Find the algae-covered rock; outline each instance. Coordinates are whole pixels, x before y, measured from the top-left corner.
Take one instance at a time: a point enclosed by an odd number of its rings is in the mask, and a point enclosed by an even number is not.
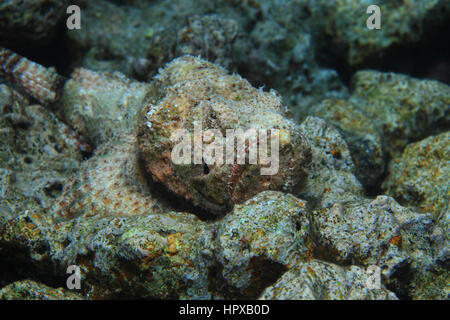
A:
[[[263,85],[279,90],[289,104],[296,104],[305,108],[326,97],[346,97],[348,91],[340,79],[336,70],[319,66],[315,59],[316,52],[322,52],[317,46],[316,37],[320,38],[319,26],[323,16],[323,8],[327,6],[327,2],[293,1],[231,1],[209,0],[137,1],[115,2],[99,0],[84,2],[82,24],[81,30],[69,30],[66,34],[75,57],[72,61],[75,65],[98,71],[119,71],[130,77],[140,80],[150,80],[165,63],[185,54],[198,55],[207,60],[239,72],[254,84]]]
[[[318,1],[300,0],[288,1],[264,0],[258,1],[240,2],[239,11],[245,13],[244,17],[241,19],[240,32],[234,44],[234,61],[238,68],[240,74],[247,78],[250,82],[274,88],[281,93],[287,104],[295,106],[295,112],[299,116],[309,108],[325,98],[347,98],[348,90],[341,80],[336,70],[324,67],[316,61],[318,57],[326,56],[329,50],[323,50],[321,46],[330,47],[324,43],[322,32],[322,22],[324,18],[324,9],[330,1]]]
[[[390,173],[383,185],[386,193],[394,197],[404,205],[415,207],[423,211],[432,213],[437,217],[443,216],[448,209],[450,199],[449,186],[448,184],[450,176],[450,131],[436,136],[432,136],[418,142],[407,145],[402,155],[392,160],[389,170]]]
[[[68,290],[61,288],[52,288],[48,286],[41,283],[30,280],[24,280],[15,282],[6,286],[0,290],[0,300],[84,300],[84,297]]]
[[[430,237],[432,240],[432,252],[434,259],[433,263],[426,268],[422,268],[423,272],[417,272],[413,281],[415,285],[412,289],[411,296],[415,299],[431,299],[446,300],[450,299],[450,288],[448,284],[450,283],[450,241],[449,237],[450,233],[450,211],[445,209],[436,224]]]
[[[83,152],[89,149],[88,145],[66,125],[56,118],[54,114],[40,105],[28,105],[28,101],[19,94],[4,85],[0,85],[0,134],[2,143],[0,147],[1,188],[2,206],[6,206],[10,202],[16,209],[21,202],[16,199],[20,195],[35,199],[42,208],[49,208],[54,200],[60,195],[64,182],[78,169],[83,158]]]
[[[345,202],[358,200],[365,194],[361,184],[355,176],[356,169],[346,142],[336,128],[317,117],[307,117],[300,126],[311,146],[312,157],[310,173],[307,178],[304,190],[300,193],[300,197],[308,200],[315,206],[324,207],[328,207],[339,201]]]
[[[366,284],[370,282],[369,273],[361,267],[355,266],[347,266],[345,267],[318,260],[312,260],[312,261],[300,263],[290,270],[285,273],[276,283],[266,289],[259,298],[262,300],[396,300],[398,299],[394,293],[388,290],[383,285],[379,288],[370,287]]]
[[[298,199],[291,195],[287,195],[280,192],[267,191],[259,194],[255,197],[240,205],[236,205],[232,213],[228,214],[225,219],[220,222],[217,231],[217,255],[219,262],[223,265],[221,276],[232,289],[240,295],[254,297],[268,284],[276,279],[284,271],[306,257],[308,248],[306,243],[310,227],[308,217],[308,207],[306,201]]]
[[[417,236],[426,239],[431,233],[432,220],[430,216],[416,213],[399,205],[394,199],[386,196],[379,196],[373,200],[365,199],[358,202],[343,204],[336,204],[328,209],[319,209],[312,214],[313,227],[316,244],[316,255],[325,259],[341,263],[350,263],[362,265],[376,264],[393,258],[402,260],[407,256],[401,251],[407,248],[407,234],[413,230],[420,230]],[[418,238],[415,244],[419,245]]]
[[[60,24],[63,20],[69,2],[65,0],[9,0],[0,2],[0,44],[4,45],[8,44],[9,48],[13,46],[18,48],[43,46],[49,43],[56,33]]]
[[[414,0],[406,2],[401,2],[393,0],[384,0],[371,3],[354,0],[338,0],[336,1],[327,1],[327,14],[325,20],[325,32],[332,38],[334,43],[341,46],[345,45],[347,49],[347,54],[346,58],[349,64],[354,65],[360,64],[371,58],[379,58],[389,48],[402,44],[410,44],[419,41],[424,34],[424,30],[427,24],[444,21],[450,11],[450,6],[447,0]],[[367,13],[368,7],[375,4],[380,8],[380,29],[371,29],[367,27],[367,20],[374,12]]]
[[[31,264],[27,259],[35,259],[42,262],[38,271],[30,272],[34,275],[40,272],[49,274],[48,265],[40,259],[48,260],[48,256],[43,258],[41,242],[31,242],[25,252],[21,252],[18,248],[10,244],[21,238],[26,244],[30,237],[39,237],[41,233],[29,220],[17,218],[29,214],[48,214],[49,209],[61,194],[63,186],[70,177],[80,168],[80,164],[83,159],[83,152],[88,146],[66,125],[56,118],[54,114],[40,105],[29,105],[29,101],[13,90],[4,85],[0,85],[0,137],[2,142],[0,146],[0,235],[1,259],[0,277],[2,282],[15,275],[31,275],[27,270]],[[21,222],[15,226],[8,223],[16,218]]]
[[[234,20],[230,19],[224,19],[217,15],[207,15],[202,17],[196,16],[189,18],[187,26],[178,31],[177,55],[181,56],[185,55],[200,56],[207,60],[222,66],[228,68],[232,62],[232,55],[233,43],[237,35],[238,30],[238,26]]]
[[[56,221],[48,214],[37,210],[28,210],[11,218],[0,211],[0,248],[5,252],[22,251],[27,265],[34,265],[47,276],[64,277],[69,264],[81,267],[81,293],[90,299],[99,298],[117,298],[124,297],[172,299],[178,298],[195,299],[250,297],[257,297],[265,286],[271,284],[284,271],[308,255],[305,244],[309,228],[307,202],[279,192],[264,192],[235,209],[226,220],[213,223],[202,222],[193,214],[167,211],[158,213],[146,212],[131,216],[98,215],[91,217],[84,215]]]
[[[178,31],[185,27],[189,17],[211,13],[212,9],[217,5],[216,1],[204,0],[178,0],[169,2],[163,1],[145,1],[138,5],[134,1],[132,5],[124,3],[115,3],[103,0],[85,1],[82,11],[82,28],[78,30],[68,30],[66,36],[76,58],[75,62],[76,66],[82,66],[97,71],[120,71],[128,76],[141,80],[149,80],[163,64],[175,58],[177,49],[178,37]]]
[[[59,225],[53,234],[56,240],[49,239],[51,246],[55,248],[54,259],[63,264],[78,264],[81,268],[82,286],[89,297],[129,297],[170,299],[207,299],[212,297],[212,293],[208,290],[208,269],[212,264],[212,228],[191,214],[183,213],[169,212],[165,214],[149,214],[124,218],[116,217],[109,217],[102,219],[80,219]],[[50,241],[57,241],[53,245]]]
[[[115,4],[110,1],[100,0],[96,1],[86,1],[82,7],[82,25],[81,29],[67,30],[67,36],[72,46],[86,49],[80,53],[84,53],[93,47],[97,52],[96,60],[116,60],[123,59],[126,64],[127,58],[145,58],[147,54],[147,50],[153,45],[155,34],[157,30],[153,24],[158,13],[154,12],[153,15],[148,11],[149,16],[137,8],[129,6],[122,6]],[[120,69],[114,69],[114,71],[125,71]],[[119,63],[120,66],[126,67],[126,65]]]
[[[80,294],[85,295],[88,299],[132,297],[138,298],[181,299],[207,299],[213,297],[208,288],[208,270],[213,261],[211,245],[213,233],[211,226],[201,221],[192,214],[172,212],[125,217],[108,216],[103,218],[91,218],[81,217],[56,223],[47,215],[34,211],[28,211],[12,219],[4,220],[3,214],[0,210],[0,246],[3,252],[24,252],[23,263],[36,268],[47,277],[68,278],[66,271],[70,265],[80,266],[81,285]]]
[[[384,171],[385,167],[385,158],[383,145],[378,131],[366,114],[361,110],[359,110],[359,105],[354,104],[346,100],[338,100],[326,99],[312,109],[310,113],[327,120],[327,122],[337,127],[344,138],[351,152],[352,158],[355,165],[355,174],[364,186],[369,187],[377,183]]]
[[[153,83],[152,99],[144,106],[139,122],[137,138],[147,169],[155,180],[162,182],[173,193],[217,214],[230,210],[234,203],[240,203],[265,190],[281,190],[291,192],[302,186],[310,159],[310,148],[299,127],[292,121],[283,116],[283,106],[280,96],[274,91],[266,92],[252,87],[248,82],[237,75],[230,75],[222,68],[197,58],[186,56],[175,60],[166,66],[155,79]],[[263,160],[264,149],[270,149],[270,163]],[[262,133],[270,137],[270,147],[267,140],[262,140]],[[251,162],[250,157],[256,155],[258,149],[258,160]],[[174,153],[183,160],[173,161]],[[182,147],[183,152],[175,151]]]
[[[353,89],[351,97],[347,100],[327,100],[311,109],[309,113],[325,119],[339,128],[348,144],[357,169],[356,173],[361,182],[368,187],[376,185],[384,172],[386,158],[398,155],[410,141],[421,139],[429,133],[437,130],[449,123],[450,88],[446,85],[437,81],[415,79],[405,75],[372,71],[359,71],[353,76],[352,83]]]
[[[416,296],[415,289],[426,277],[430,277],[437,262],[437,256],[433,251],[433,234],[436,230],[436,223],[431,215],[417,213],[400,205],[392,198],[385,196],[378,196],[373,200],[363,199],[358,202],[343,204],[337,204],[328,209],[321,209],[314,211],[311,215],[312,234],[314,241],[314,257],[320,259],[345,265],[352,264],[367,267],[373,265],[380,268],[387,286],[403,298]],[[442,290],[443,283],[438,284]]]
[[[406,75],[391,73],[383,73],[375,71],[361,71],[356,73],[352,80],[354,91],[353,89],[352,97],[373,124],[381,133],[389,153],[394,155],[398,153],[411,141],[417,140],[450,122],[450,87],[438,81],[416,79]]]
[[[56,221],[36,207],[14,216],[0,210],[0,248],[5,252],[22,252],[24,261],[49,276],[61,277],[69,265],[78,265],[81,269],[81,293],[90,299],[130,297],[143,298],[177,298],[198,299],[221,298],[254,298],[279,278],[283,272],[301,267],[312,257],[338,263],[360,265],[351,269],[360,270],[374,264],[382,269],[383,282],[403,297],[443,297],[442,289],[447,278],[445,271],[431,268],[435,263],[428,240],[433,227],[426,216],[415,214],[386,197],[380,197],[372,202],[366,200],[359,204],[339,204],[334,207],[311,212],[306,202],[281,192],[266,191],[238,206],[222,220],[213,223],[203,222],[192,214],[168,211],[156,213],[144,211],[138,215],[126,216],[113,215],[93,216],[82,215]],[[331,293],[341,280],[342,268],[337,266],[338,272],[330,274],[319,293],[293,293],[296,297],[345,298],[381,298],[385,291],[371,292],[362,288],[361,271],[342,289],[343,293]],[[283,275],[275,286],[285,287]],[[430,282],[434,274],[439,275],[439,281]]]
[[[434,241],[434,247],[433,247],[437,261],[441,263],[444,266],[448,266],[450,259],[450,240],[449,236],[450,234],[450,210],[446,209],[441,216],[438,221],[438,226],[432,236]]]

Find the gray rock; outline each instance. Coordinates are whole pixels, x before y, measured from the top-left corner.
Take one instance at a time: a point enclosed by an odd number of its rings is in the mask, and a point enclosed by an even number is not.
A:
[[[39,47],[44,46],[52,40],[64,18],[66,13],[66,9],[68,5],[68,1],[64,0],[11,0],[0,3],[0,45],[18,48],[31,47]]]
[[[15,282],[6,286],[0,290],[0,300],[84,300],[85,298],[77,293],[66,290],[62,288],[52,288],[48,286],[41,283],[30,280],[24,280]]]
[[[355,176],[356,168],[354,164],[347,144],[340,134],[333,126],[326,123],[323,119],[316,117],[307,117],[300,127],[304,134],[307,138],[311,146],[312,154],[311,166],[306,184],[299,196],[310,201],[312,205],[322,207],[329,207],[338,202],[343,201],[345,202],[359,199],[365,194],[361,184]]]
[[[431,136],[418,142],[407,145],[402,155],[392,160],[389,169],[389,174],[383,184],[383,187],[386,193],[394,197],[403,204],[415,208],[418,210],[433,213],[436,218],[444,216],[450,202],[450,197],[448,189],[448,180],[450,176],[450,131],[436,136]]]
[[[290,270],[285,273],[276,283],[265,289],[259,299],[264,300],[397,300],[396,295],[382,286],[379,288],[374,288],[366,284],[370,283],[369,275],[363,268],[356,266],[350,266],[344,267],[329,263],[317,260],[311,260],[313,261],[300,263]]]
[[[228,214],[225,219],[219,222],[216,239],[217,257],[222,266],[222,271],[221,275],[226,282],[230,286],[241,296],[254,297],[271,281],[275,280],[280,273],[294,265],[300,260],[305,258],[307,249],[306,242],[309,232],[310,226],[307,216],[308,211],[306,202],[289,195],[279,192],[265,191],[241,205],[237,205],[232,213]]]
[[[83,151],[88,147],[78,135],[48,110],[39,105],[28,105],[28,101],[16,92],[3,85],[0,85],[0,135],[2,142],[0,147],[1,189],[0,195],[5,203],[15,203],[15,197],[23,196],[33,198],[44,208],[49,208],[53,202],[61,193],[64,182],[78,169],[83,157]]]
[[[311,109],[309,113],[323,118],[340,129],[350,148],[356,167],[356,175],[367,189],[380,184],[380,179],[385,169],[385,162],[387,157],[394,157],[402,152],[403,148],[412,140],[417,140],[432,132],[442,130],[449,121],[450,88],[446,85],[437,81],[415,79],[405,75],[372,71],[358,71],[352,79],[353,89],[351,97],[347,100],[326,100]]]

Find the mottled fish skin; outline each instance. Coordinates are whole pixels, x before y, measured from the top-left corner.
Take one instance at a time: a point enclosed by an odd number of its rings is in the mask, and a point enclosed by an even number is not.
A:
[[[56,72],[54,68],[47,68],[19,55],[8,49],[0,47],[0,76],[7,78],[12,84],[38,101],[41,105],[49,105],[58,101],[61,96],[65,79]]]

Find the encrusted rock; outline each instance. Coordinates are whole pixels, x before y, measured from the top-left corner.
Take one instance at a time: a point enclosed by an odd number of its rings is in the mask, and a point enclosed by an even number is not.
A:
[[[1,255],[0,282],[17,279],[18,275],[27,276],[41,274],[49,274],[48,264],[44,262],[49,260],[49,255],[43,253],[42,241],[30,242],[29,246],[23,253],[14,244],[23,240],[26,244],[30,238],[35,237],[39,238],[42,234],[24,215],[46,215],[55,201],[61,194],[63,186],[69,178],[79,170],[83,155],[82,149],[87,146],[82,141],[70,128],[59,120],[47,109],[39,105],[29,105],[28,100],[13,90],[4,85],[0,85],[0,166],[0,247]],[[29,271],[30,265],[29,259],[34,259],[41,262],[37,270]],[[9,224],[14,219],[20,221],[19,225]]]
[[[311,260],[313,261],[301,263],[285,273],[276,283],[266,289],[259,298],[263,300],[397,300],[396,295],[392,292],[383,287],[377,288],[368,287],[366,283],[370,283],[369,275],[364,268],[353,266],[344,267],[329,263],[317,260]]]
[[[52,288],[48,286],[41,283],[30,280],[24,280],[22,281],[18,281],[8,285],[0,290],[0,300],[84,300],[84,297],[73,292],[62,288]]]
[[[50,41],[56,33],[60,24],[63,20],[68,4],[67,0],[9,0],[0,2],[0,44],[4,45],[8,44],[9,46],[13,45],[18,48],[45,46]]]
[[[371,187],[377,184],[384,171],[386,156],[396,156],[412,140],[417,140],[442,127],[449,122],[450,88],[446,85],[437,81],[429,80],[418,80],[405,75],[372,71],[358,71],[352,79],[353,87],[352,96],[347,100],[326,100],[312,109],[310,113],[325,119],[339,128],[348,144],[357,169],[356,173],[361,182],[367,187]]]
[[[379,1],[375,4],[380,7],[381,22],[380,29],[374,30],[367,27],[366,22],[370,15],[365,13],[371,3],[354,0],[340,0],[336,1],[325,1],[328,14],[325,18],[326,32],[334,41],[336,45],[342,47],[344,44],[347,48],[347,60],[349,64],[354,65],[360,64],[371,58],[382,56],[386,49],[402,44],[410,44],[418,41],[423,37],[426,24],[444,22],[450,11],[450,6],[447,0],[413,0],[406,3],[400,3],[396,1],[388,0]]]
[[[367,267],[373,265],[379,267],[388,287],[397,293],[403,298],[415,296],[415,286],[425,278],[430,276],[430,271],[436,263],[436,258],[432,251],[433,239],[432,235],[435,229],[434,221],[431,215],[416,213],[407,208],[401,206],[392,198],[385,196],[378,196],[375,200],[362,199],[358,202],[344,204],[339,203],[328,209],[319,209],[311,214],[312,233],[314,242],[314,257],[328,261],[346,265],[354,264]],[[442,284],[438,285],[442,288]]]
[[[311,114],[318,116],[327,120],[327,122],[335,126],[339,129],[347,144],[351,152],[352,158],[355,165],[355,174],[364,186],[369,187],[377,183],[384,171],[385,167],[385,161],[384,150],[380,136],[376,128],[366,114],[359,110],[359,105],[355,105],[346,100],[328,100],[323,101],[311,110]]]
[[[308,249],[306,243],[310,227],[307,215],[308,209],[306,201],[295,198],[294,196],[272,191],[267,191],[259,194],[241,205],[236,205],[232,213],[228,214],[219,224],[217,232],[217,257],[223,267],[220,275],[232,289],[239,295],[254,297],[268,284],[276,279],[284,270],[288,269],[299,261],[306,258]]]
[[[229,211],[233,204],[242,202],[264,190],[277,190],[291,192],[302,186],[310,159],[310,148],[299,127],[293,122],[284,117],[282,101],[275,91],[266,92],[253,88],[247,81],[236,75],[228,75],[226,70],[198,58],[187,56],[172,61],[153,81],[153,98],[143,109],[140,120],[137,139],[147,168],[156,180],[162,182],[174,193],[216,214]],[[262,130],[270,136],[270,149],[275,138],[279,141],[279,152],[272,153],[271,158],[278,158],[278,171],[271,175],[264,175],[262,169],[270,166],[261,162],[261,138],[258,144],[255,135],[246,141],[245,158],[236,159],[239,145],[230,139],[233,144],[233,151],[226,147],[227,129],[247,131],[253,129],[260,135]],[[178,131],[182,132],[183,143],[190,149],[186,153],[188,157],[187,162],[178,165],[172,161],[172,152],[178,143],[172,135]],[[205,154],[211,150],[211,144],[215,150],[224,150],[218,161],[205,161]],[[249,164],[249,150],[255,147],[259,149],[259,161],[255,164]],[[214,139],[202,134],[201,130],[207,133],[209,129],[214,130]],[[232,157],[231,165],[226,155],[231,151]],[[243,160],[245,164],[236,162]],[[279,130],[278,136],[275,130]]]
[[[417,272],[413,281],[414,285],[411,295],[416,299],[433,299],[446,300],[450,299],[450,288],[447,283],[450,283],[450,241],[449,237],[450,233],[450,211],[445,209],[434,229],[430,237],[432,240],[432,252],[434,259],[432,264],[427,265],[427,268],[422,268],[422,272]]]
[[[85,1],[82,10],[82,28],[78,30],[68,30],[66,34],[74,52],[83,61],[78,61],[83,67],[98,71],[120,71],[128,76],[141,80],[150,80],[160,67],[175,57],[177,41],[177,31],[184,27],[189,16],[208,14],[214,5],[210,0],[178,0],[174,2],[155,2],[143,1],[139,5],[135,2],[131,5],[102,0],[95,1]]]
[[[145,58],[147,54],[147,50],[154,45],[156,33],[156,27],[153,23],[158,13],[154,12],[154,16],[149,16],[138,9],[130,6],[121,6],[113,3],[110,1],[100,0],[98,1],[85,1],[82,7],[82,29],[68,30],[67,35],[71,45],[76,49],[84,48],[79,54],[85,54],[91,49],[95,49],[96,55],[90,58],[92,62],[96,61],[98,67],[102,64],[110,64],[112,68],[104,71],[119,71],[124,72],[130,70],[128,64],[132,58]],[[170,46],[165,48],[164,55],[169,53]],[[173,37],[175,40],[175,33]]]
[[[187,26],[183,28],[178,32],[177,55],[185,55],[200,56],[207,60],[228,68],[232,61],[232,45],[237,35],[238,27],[235,21],[231,19],[224,19],[217,15],[208,15],[202,17],[196,16],[189,18]]]
[[[328,209],[319,209],[312,214],[313,226],[315,241],[315,253],[317,257],[340,263],[366,265],[381,263],[386,263],[389,259],[402,257],[400,260],[406,257],[404,250],[408,249],[408,246],[420,245],[418,238],[416,244],[408,244],[408,238],[412,233],[417,232],[416,236],[420,238],[422,242],[426,242],[427,237],[431,234],[432,218],[428,215],[419,214],[401,206],[392,198],[385,196],[379,196],[373,200],[364,199],[358,202],[344,204],[339,203]]]
[[[383,73],[375,71],[360,71],[352,78],[353,88],[352,99],[367,116],[382,135],[383,141],[387,147],[387,151],[392,155],[398,154],[411,140],[417,140],[450,122],[450,87],[438,81],[416,79],[406,75],[391,73]]]
[[[389,170],[390,174],[382,185],[388,194],[394,197],[404,205],[412,206],[426,212],[431,212],[437,217],[444,215],[445,211],[449,210],[450,196],[448,188],[448,184],[450,175],[450,131],[436,136],[432,136],[418,142],[407,145],[402,155],[392,161]]]
[[[81,284],[80,293],[90,299],[115,298],[198,299],[210,299],[214,295],[208,288],[209,279],[207,270],[213,265],[213,259],[211,246],[213,242],[213,230],[211,225],[200,221],[195,215],[186,213],[168,212],[164,214],[152,214],[124,217],[109,216],[102,218],[89,218],[81,217],[56,223],[48,215],[34,211],[28,211],[4,222],[3,212],[0,210],[0,244],[2,251],[10,254],[19,250],[25,252],[22,263],[37,268],[48,277],[67,277],[66,271],[68,266],[75,265],[80,266]]]
[[[0,146],[1,189],[2,206],[7,206],[8,202],[16,208],[22,202],[14,200],[20,195],[34,198],[44,208],[49,208],[55,199],[60,195],[63,184],[73,173],[77,171],[83,158],[83,151],[89,150],[89,146],[66,125],[56,118],[50,111],[39,105],[28,105],[28,101],[19,94],[4,85],[0,85],[0,138],[2,142]]]
[[[310,143],[312,154],[311,169],[306,182],[304,190],[299,194],[301,198],[307,199],[312,205],[322,207],[328,207],[337,202],[343,202],[354,201],[360,198],[365,194],[361,184],[355,176],[356,168],[354,164],[347,144],[338,131],[331,125],[327,124],[324,120],[317,117],[307,117],[300,126],[305,135]]]

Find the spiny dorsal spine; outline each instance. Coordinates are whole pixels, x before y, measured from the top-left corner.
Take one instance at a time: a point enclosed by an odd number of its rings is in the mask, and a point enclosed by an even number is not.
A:
[[[61,95],[64,82],[64,78],[56,73],[55,68],[46,68],[21,56],[6,48],[0,47],[0,75],[6,78],[14,85],[37,100],[40,104],[47,105],[52,104],[58,100]]]

